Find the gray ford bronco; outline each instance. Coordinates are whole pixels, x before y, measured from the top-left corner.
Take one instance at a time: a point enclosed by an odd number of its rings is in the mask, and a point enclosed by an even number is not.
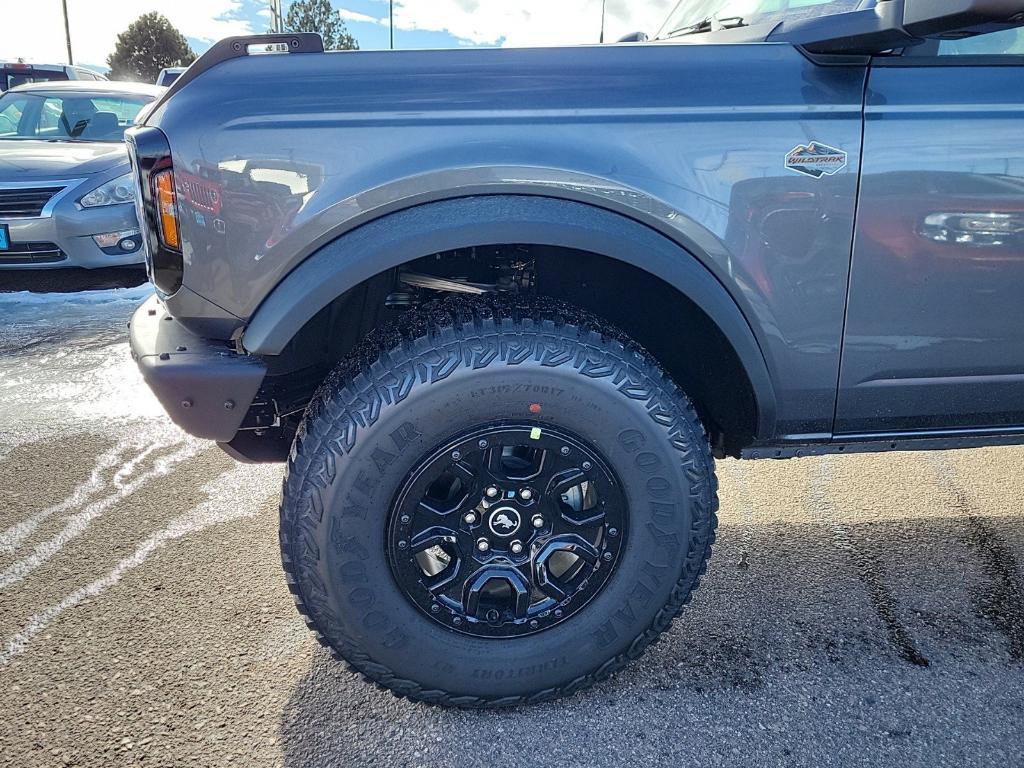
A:
[[[714,457],[759,458],[1022,443],[1024,436],[1024,0],[694,0],[682,3],[654,39],[575,48],[325,53],[316,34],[230,38],[215,45],[181,76],[128,138],[154,296],[131,321],[131,349],[148,383],[176,423],[243,460],[288,462],[280,511],[280,543],[287,579],[301,612],[319,639],[369,679],[411,699],[471,707],[539,701],[582,689],[638,657],[680,613],[703,574],[714,539],[717,503]]]

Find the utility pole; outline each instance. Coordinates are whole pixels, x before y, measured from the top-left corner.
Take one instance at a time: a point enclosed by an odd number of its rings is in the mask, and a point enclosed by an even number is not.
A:
[[[67,0],[62,0],[66,41],[68,61],[69,66],[74,64],[73,59],[69,23],[67,7]]]
[[[601,24],[600,37],[599,41],[602,45],[604,43],[605,31],[605,20],[606,4],[606,0],[602,0],[601,11]]]
[[[281,0],[270,0],[271,20],[271,31],[275,33],[279,33],[283,32],[283,17]]]
[[[394,51],[394,0],[390,0],[389,4],[390,16],[390,49]]]

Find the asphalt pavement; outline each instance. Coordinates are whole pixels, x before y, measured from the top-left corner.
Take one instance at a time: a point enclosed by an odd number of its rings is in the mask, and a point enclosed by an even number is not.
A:
[[[691,607],[652,651],[607,682],[564,701],[524,709],[475,713],[410,704],[364,683],[316,645],[297,616],[284,583],[276,545],[276,508],[282,468],[238,466],[211,444],[189,439],[171,424],[145,388],[128,356],[124,324],[147,287],[95,290],[70,293],[0,293],[0,734],[0,766],[451,766],[521,764],[536,766],[1024,766],[1024,448],[812,458],[779,462],[720,462],[722,508],[719,536],[709,573]]]

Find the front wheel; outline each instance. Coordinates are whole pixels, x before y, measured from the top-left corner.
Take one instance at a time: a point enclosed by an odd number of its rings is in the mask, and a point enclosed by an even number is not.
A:
[[[495,706],[544,700],[586,688],[638,656],[680,613],[703,573],[714,537],[717,489],[708,442],[693,406],[649,356],[612,329],[573,308],[548,303],[523,306],[455,301],[405,316],[400,333],[382,334],[391,344],[371,342],[332,375],[310,407],[297,436],[288,467],[281,509],[282,558],[297,604],[319,639],[371,680],[412,699],[459,706]]]

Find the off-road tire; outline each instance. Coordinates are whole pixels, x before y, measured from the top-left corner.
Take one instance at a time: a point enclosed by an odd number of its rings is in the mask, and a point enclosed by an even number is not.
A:
[[[296,435],[287,466],[280,510],[280,543],[284,569],[298,609],[318,640],[369,680],[411,700],[474,708],[538,702],[579,691],[605,679],[643,653],[685,608],[707,565],[717,522],[717,482],[707,437],[692,403],[648,354],[602,321],[564,304],[450,300],[405,314],[400,324],[373,336],[335,370],[315,396]],[[422,459],[457,433],[494,418],[519,419],[570,429],[601,448],[622,481],[629,511],[629,536],[603,590],[587,605],[562,623],[529,636],[497,639],[466,636],[434,622],[410,603],[389,571],[385,525],[397,488]]]

